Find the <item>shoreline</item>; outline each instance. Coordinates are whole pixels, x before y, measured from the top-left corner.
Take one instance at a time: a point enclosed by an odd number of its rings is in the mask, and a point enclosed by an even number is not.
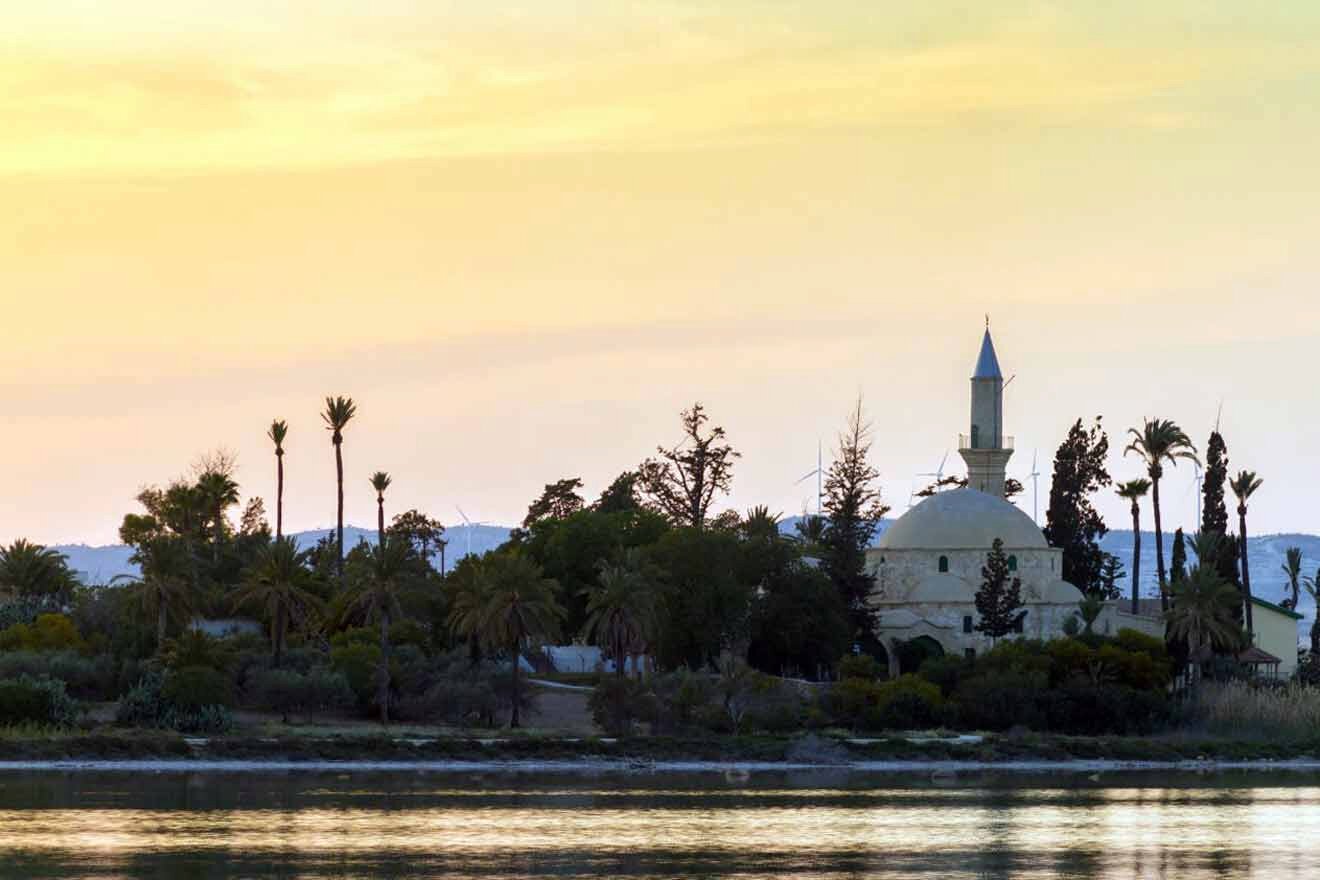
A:
[[[960,761],[937,760],[897,761],[856,761],[841,763],[777,761],[659,761],[648,763],[613,760],[472,761],[456,760],[293,760],[289,759],[239,760],[192,758],[164,759],[70,759],[46,760],[0,760],[0,774],[16,772],[224,773],[420,772],[446,774],[477,773],[593,775],[619,775],[731,773],[766,773],[808,771],[836,771],[864,774],[900,774],[923,773],[938,775],[994,771],[1012,774],[1036,775],[1060,772],[1083,774],[1161,771],[1198,772],[1237,771],[1320,772],[1320,759],[1270,760],[1137,761],[1094,760]]]

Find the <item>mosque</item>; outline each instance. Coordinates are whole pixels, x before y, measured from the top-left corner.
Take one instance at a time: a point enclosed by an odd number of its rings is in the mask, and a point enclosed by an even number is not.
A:
[[[995,539],[1001,539],[1011,573],[1021,581],[1021,594],[1026,612],[1019,631],[1022,637],[1048,639],[1063,635],[1066,620],[1077,615],[1082,591],[1062,579],[1062,550],[1050,547],[1034,520],[1005,498],[1006,466],[1013,453],[1013,438],[1003,434],[1003,377],[988,326],[971,380],[970,432],[959,436],[959,453],[967,465],[968,487],[938,492],[916,505],[895,521],[868,553],[867,562],[877,581],[870,600],[880,616],[876,635],[886,652],[891,674],[900,673],[899,644],[910,643],[928,655],[974,655],[990,649],[992,640],[976,630],[975,595],[982,582],[981,570]],[[1094,627],[1097,632],[1110,634],[1126,627],[1163,637],[1163,626],[1159,620],[1125,613],[1118,603],[1108,603]]]

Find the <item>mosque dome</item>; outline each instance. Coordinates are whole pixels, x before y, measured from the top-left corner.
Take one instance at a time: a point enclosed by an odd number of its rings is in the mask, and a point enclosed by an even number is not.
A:
[[[913,603],[962,603],[974,601],[976,591],[962,578],[949,574],[935,573],[923,578],[906,598],[906,601]]]
[[[1040,529],[1031,518],[1011,503],[996,496],[971,489],[957,489],[935,494],[915,506],[894,522],[879,540],[878,547],[882,549],[950,550],[959,549],[989,550],[996,538],[1001,539],[1006,549],[1049,549]]]

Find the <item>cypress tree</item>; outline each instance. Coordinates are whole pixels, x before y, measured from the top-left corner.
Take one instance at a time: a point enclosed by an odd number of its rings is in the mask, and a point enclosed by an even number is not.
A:
[[[1219,576],[1228,582],[1240,587],[1241,583],[1238,570],[1238,543],[1228,528],[1229,520],[1224,491],[1228,476],[1229,461],[1225,441],[1216,429],[1211,433],[1206,449],[1206,467],[1203,485],[1202,519],[1199,527],[1202,534],[1220,536],[1219,553],[1214,565]]]
[[[980,619],[974,628],[996,640],[1014,631],[1027,613],[1022,608],[1020,577],[1010,577],[1007,557],[1004,552],[1002,539],[995,538],[982,573],[983,581],[975,596],[975,605]]]
[[[1090,502],[1090,495],[1112,482],[1105,463],[1108,451],[1108,439],[1098,416],[1089,429],[1084,429],[1082,419],[1077,420],[1056,452],[1044,536],[1049,544],[1063,551],[1062,578],[1089,595],[1104,591],[1103,573],[1106,555],[1098,543],[1108,531],[1101,515]]]
[[[1177,584],[1186,577],[1187,554],[1183,529],[1179,528],[1175,533],[1171,562],[1170,575],[1170,584]]]

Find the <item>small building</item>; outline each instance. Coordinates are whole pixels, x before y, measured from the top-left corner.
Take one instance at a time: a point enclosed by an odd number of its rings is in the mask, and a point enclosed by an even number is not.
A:
[[[1298,621],[1304,619],[1302,615],[1257,597],[1251,599],[1253,614],[1253,648],[1278,658],[1277,675],[1272,677],[1287,679],[1295,676],[1298,666]],[[1268,668],[1258,668],[1261,674],[1271,677]]]

